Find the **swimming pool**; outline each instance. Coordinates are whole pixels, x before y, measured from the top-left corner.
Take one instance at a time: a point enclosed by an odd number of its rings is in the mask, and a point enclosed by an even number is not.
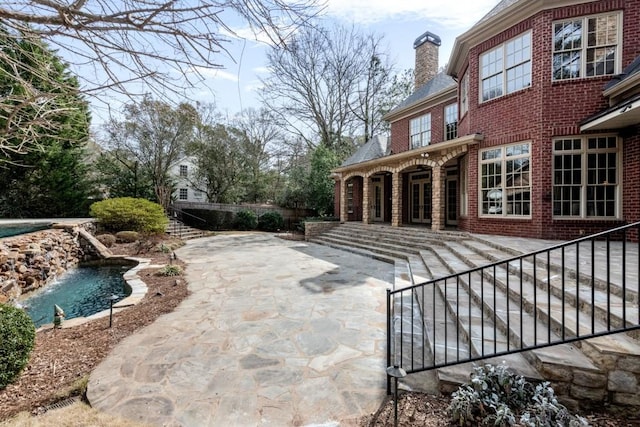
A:
[[[122,276],[132,265],[102,265],[100,266],[82,266],[68,271],[59,278],[56,282],[49,285],[20,303],[32,319],[37,327],[53,322],[54,304],[59,306],[65,311],[65,319],[80,317],[86,317],[109,308],[111,302],[109,297],[113,295],[117,296],[114,303],[131,294],[131,289]]]
[[[26,223],[24,224],[16,224],[6,225],[4,224],[0,225],[0,238],[9,237],[22,234],[38,231],[49,228],[51,224]]]

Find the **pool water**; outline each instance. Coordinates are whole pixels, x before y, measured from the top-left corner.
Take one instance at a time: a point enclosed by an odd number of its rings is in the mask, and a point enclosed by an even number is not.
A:
[[[132,292],[122,276],[132,266],[83,266],[68,271],[54,283],[48,285],[36,294],[24,300],[20,303],[32,319],[37,327],[53,322],[54,304],[60,306],[65,311],[65,320],[77,317],[86,317],[109,308],[111,295],[115,295],[119,298],[114,300],[114,304],[128,295]]]
[[[43,225],[4,225],[0,226],[0,238],[14,236],[33,232],[38,231],[49,228],[48,224]]]

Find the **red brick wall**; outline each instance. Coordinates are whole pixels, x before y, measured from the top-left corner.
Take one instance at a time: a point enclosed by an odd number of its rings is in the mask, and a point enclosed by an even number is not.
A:
[[[394,154],[406,151],[410,149],[410,141],[409,124],[410,120],[422,116],[431,112],[431,144],[433,144],[444,141],[445,136],[444,113],[444,108],[456,101],[450,100],[446,102],[441,103],[395,122],[391,123],[391,149]]]
[[[479,146],[471,148],[469,155],[469,216],[458,223],[460,228],[475,232],[548,238],[573,238],[582,233],[597,231],[619,225],[619,221],[582,221],[552,220],[552,147],[551,142],[554,137],[579,134],[579,122],[608,106],[608,100],[602,96],[603,87],[612,77],[582,79],[571,81],[551,82],[552,39],[551,29],[553,20],[587,15],[614,10],[624,9],[623,68],[640,55],[640,1],[609,0],[545,11],[513,27],[499,35],[471,49],[469,56],[470,89],[469,98],[469,112],[460,123],[460,134],[481,133],[486,138]],[[478,218],[478,149],[521,141],[531,141],[532,219],[492,218]],[[482,53],[528,30],[532,30],[532,87],[480,104],[479,99],[479,77],[478,60]],[[640,150],[626,147],[624,155],[625,186],[624,195],[625,204],[624,211],[625,219],[631,216],[639,217],[638,187],[636,183],[640,183]],[[635,206],[627,206],[627,199],[634,200]],[[634,158],[634,164],[627,156]]]
[[[341,187],[341,182],[338,180],[335,181],[334,190],[334,216],[338,218],[340,218],[340,209]]]

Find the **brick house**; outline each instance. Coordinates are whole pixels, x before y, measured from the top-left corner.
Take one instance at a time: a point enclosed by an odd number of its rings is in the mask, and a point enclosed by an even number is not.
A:
[[[391,124],[391,139],[374,138],[334,171],[336,215],[343,221],[386,222],[393,226],[422,225],[435,229],[454,228],[471,232],[545,238],[571,238],[640,220],[640,0],[503,0],[471,29],[457,37],[446,71],[438,73],[438,36],[427,32],[415,40],[416,62],[416,91],[385,117]]]

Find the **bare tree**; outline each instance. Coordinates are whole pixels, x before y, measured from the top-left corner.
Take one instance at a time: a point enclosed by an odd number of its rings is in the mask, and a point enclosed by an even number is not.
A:
[[[370,136],[376,127],[371,118],[375,102],[390,74],[390,67],[380,50],[381,38],[371,35],[364,35],[352,28],[338,27],[327,29],[306,27],[296,34],[286,50],[274,46],[268,54],[269,77],[263,80],[264,87],[262,99],[287,127],[291,129],[311,147],[319,143],[334,148],[357,136]]]
[[[113,120],[105,126],[108,136],[107,144],[112,150],[128,153],[152,181],[156,199],[165,208],[169,207],[172,190],[172,183],[169,174],[169,170],[184,154],[186,146],[192,139],[197,116],[195,109],[190,104],[181,104],[175,108],[166,103],[146,97],[141,103],[127,105],[125,109],[125,117],[124,121]]]
[[[3,38],[0,48],[0,61],[3,71],[21,82],[24,90],[12,93],[0,93],[0,112],[7,122],[0,130],[0,147],[8,145],[8,137],[21,128],[24,137],[17,151],[26,151],[51,124],[46,115],[31,116],[29,124],[19,120],[24,116],[20,113],[27,108],[37,110],[40,105],[47,104],[55,94],[61,82],[51,81],[51,87],[46,90],[35,87],[22,77],[25,69],[38,74],[43,79],[47,79],[47,68],[42,63],[23,61],[24,55],[11,55],[11,49],[6,49],[6,40],[15,39],[11,47],[20,49],[20,40],[42,40],[54,49],[64,52],[68,61],[87,70],[81,77],[82,90],[87,94],[100,95],[107,89],[131,95],[131,82],[137,82],[141,91],[164,95],[190,87],[201,75],[203,69],[220,68],[219,55],[226,53],[225,46],[235,31],[226,23],[230,12],[235,14],[256,33],[265,33],[274,44],[283,45],[291,33],[321,11],[320,0],[204,0],[195,1],[166,0],[4,0],[0,5],[0,31]],[[24,132],[25,127],[39,130],[32,133]]]

